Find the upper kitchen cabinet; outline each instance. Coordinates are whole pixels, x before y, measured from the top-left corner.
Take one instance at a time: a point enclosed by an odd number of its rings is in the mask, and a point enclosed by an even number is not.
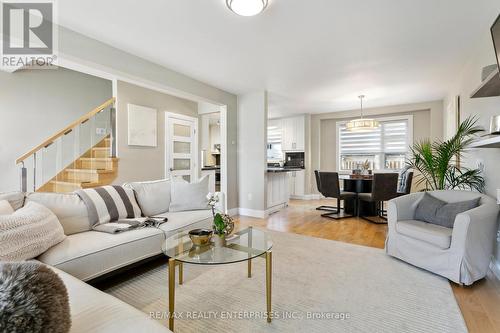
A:
[[[282,129],[282,136],[283,134],[282,143],[282,151],[305,151],[305,116],[297,116],[297,117],[285,118],[281,119]]]

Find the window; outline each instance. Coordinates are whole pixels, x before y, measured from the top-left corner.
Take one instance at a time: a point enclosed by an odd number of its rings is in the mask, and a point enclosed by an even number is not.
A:
[[[270,161],[279,161],[283,160],[282,145],[282,131],[280,127],[272,125],[268,127],[268,134],[267,159]]]
[[[384,118],[378,119],[380,123],[380,127],[371,131],[355,132],[348,131],[346,128],[346,122],[341,122],[337,123],[338,163],[340,171],[350,171],[354,169],[360,169],[363,164],[367,164],[368,168],[372,170],[401,170],[405,164],[405,159],[409,151],[409,147],[413,142],[413,136],[412,129],[413,117],[411,116]]]

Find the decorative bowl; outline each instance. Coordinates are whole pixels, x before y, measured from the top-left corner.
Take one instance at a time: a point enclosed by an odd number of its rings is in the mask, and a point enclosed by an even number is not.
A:
[[[189,236],[194,246],[203,246],[209,244],[211,238],[213,233],[213,231],[208,229],[194,229],[189,232]]]

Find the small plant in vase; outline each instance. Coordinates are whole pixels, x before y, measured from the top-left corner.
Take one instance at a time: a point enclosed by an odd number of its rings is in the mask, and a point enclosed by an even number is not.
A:
[[[215,246],[225,246],[226,242],[226,236],[230,235],[234,229],[234,223],[232,219],[229,215],[217,212],[216,206],[220,199],[217,193],[209,193],[207,196],[209,206],[211,207],[213,218],[213,226],[214,234],[213,239]]]
[[[361,164],[361,167],[363,174],[371,174],[370,166],[370,162],[367,158],[367,160]]]

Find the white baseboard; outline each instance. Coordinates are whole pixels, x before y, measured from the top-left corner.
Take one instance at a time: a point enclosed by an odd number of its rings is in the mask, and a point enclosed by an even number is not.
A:
[[[239,215],[252,217],[259,218],[264,218],[268,215],[266,215],[266,211],[261,210],[257,210],[245,208],[239,208],[238,211]]]
[[[231,216],[235,216],[239,214],[239,208],[231,208],[233,209],[229,209],[227,212],[228,215]]]
[[[237,215],[234,211],[238,210],[238,215],[259,218],[266,218],[270,215],[283,209],[287,207],[287,205],[278,205],[280,206],[275,206],[267,209],[265,210],[257,210],[245,208],[238,208],[232,209],[230,215]]]
[[[299,195],[301,196],[295,195],[291,195],[290,197],[291,199],[302,200],[318,200],[322,197],[318,194],[307,194],[305,195]]]

